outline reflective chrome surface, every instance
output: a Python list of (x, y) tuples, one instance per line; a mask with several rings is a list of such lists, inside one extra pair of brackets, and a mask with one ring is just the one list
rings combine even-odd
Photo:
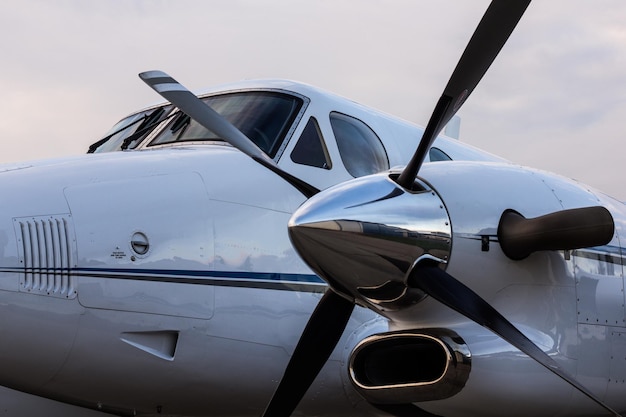
[(360, 300), (380, 311), (399, 309), (420, 301), (424, 296), (423, 292), (407, 287), (405, 275), (413, 263), (420, 258), (427, 257), (444, 264), (448, 261), (451, 249), (451, 228), (448, 214), (440, 197), (431, 189), (424, 184), (416, 184), (417, 191), (409, 191), (400, 187), (385, 173), (357, 179), (326, 190), (311, 198), (296, 211), (289, 222), (289, 231), (292, 242), (305, 262), (336, 290), (346, 296)]
[(404, 331), (387, 333), (371, 336), (363, 340), (352, 352), (349, 366), (350, 378), (357, 391), (369, 401), (376, 404), (392, 403), (397, 404), (438, 400), (448, 398), (460, 392), (469, 377), (471, 366), (471, 354), (463, 339), (453, 331), (446, 329), (421, 329), (417, 331)]

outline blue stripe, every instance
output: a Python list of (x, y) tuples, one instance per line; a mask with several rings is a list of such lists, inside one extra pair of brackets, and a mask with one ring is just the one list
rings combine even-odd
[[(198, 270), (123, 268), (33, 268), (13, 267), (15, 268), (0, 268), (0, 272), (56, 274), (68, 274), (74, 276), (84, 276), (98, 278), (106, 278), (190, 284), (245, 287), (318, 292), (325, 290), (327, 284), (315, 274), (298, 274), (265, 272)], [(625, 265), (626, 261), (620, 247), (606, 245), (604, 246), (573, 250), (572, 255), (610, 263)]]
[(327, 285), (322, 279), (313, 274), (265, 273), (241, 271), (186, 270), (124, 268), (0, 268), (0, 272), (27, 273), (53, 274), (79, 276), (108, 279), (121, 279), (142, 281), (165, 282), (187, 284), (224, 286), (271, 289), (312, 292), (324, 292)]
[(175, 277), (210, 278), (214, 279), (217, 278), (232, 280), (266, 281), (275, 282), (292, 282), (314, 284), (325, 284), (324, 280), (313, 274), (299, 274), (277, 273), (269, 272), (265, 273), (241, 271), (190, 270), (149, 269), (130, 268), (74, 268), (69, 272), (81, 275), (85, 273), (92, 274), (99, 274), (141, 275)]

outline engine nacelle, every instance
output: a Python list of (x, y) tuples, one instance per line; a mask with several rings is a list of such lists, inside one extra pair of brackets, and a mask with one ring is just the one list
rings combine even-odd
[(360, 342), (351, 353), (349, 364), (350, 379), (358, 392), (368, 401), (375, 404), (401, 404), (445, 399), (458, 393), (465, 385), (471, 369), (471, 354), (463, 339), (451, 330), (445, 329), (422, 329), (413, 331), (403, 331), (384, 333), (371, 336)]

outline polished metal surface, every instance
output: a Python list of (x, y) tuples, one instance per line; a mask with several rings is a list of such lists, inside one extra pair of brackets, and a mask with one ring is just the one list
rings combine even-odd
[(451, 249), (451, 227), (449, 218), (443, 202), (435, 192), (424, 184), (418, 184), (416, 192), (401, 188), (390, 178), (388, 172), (357, 179), (326, 190), (311, 198), (294, 213), (289, 224), (289, 233), (294, 245), (305, 262), (337, 291), (348, 297), (359, 300), (381, 312), (403, 308), (420, 301), (424, 296), (423, 292), (407, 287), (406, 272), (419, 258), (429, 258), (443, 265), (447, 262)]
[(378, 404), (392, 403), (396, 404), (403, 403), (439, 400), (451, 397), (462, 390), (469, 377), (471, 366), (471, 353), (462, 338), (453, 331), (446, 329), (422, 329), (414, 331), (399, 331), (370, 336), (357, 345), (350, 358), (349, 369), (351, 382), (360, 394), (369, 401)]

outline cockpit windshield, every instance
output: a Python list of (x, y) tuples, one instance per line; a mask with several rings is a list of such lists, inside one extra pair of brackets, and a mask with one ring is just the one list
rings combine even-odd
[[(211, 108), (224, 117), (254, 142), (257, 146), (271, 157), (275, 156), (298, 113), (303, 103), (302, 99), (290, 95), (274, 92), (252, 91), (245, 91), (211, 96), (203, 99)], [(193, 120), (179, 110), (164, 129), (152, 140), (148, 146), (152, 146), (184, 142), (209, 141), (221, 141), (222, 139)]]
[(138, 145), (153, 129), (165, 119), (172, 109), (173, 105), (165, 105), (159, 107), (139, 112), (123, 119), (116, 124), (107, 132), (103, 138), (90, 146), (88, 153), (95, 153), (117, 151), (121, 150), (132, 149)]

